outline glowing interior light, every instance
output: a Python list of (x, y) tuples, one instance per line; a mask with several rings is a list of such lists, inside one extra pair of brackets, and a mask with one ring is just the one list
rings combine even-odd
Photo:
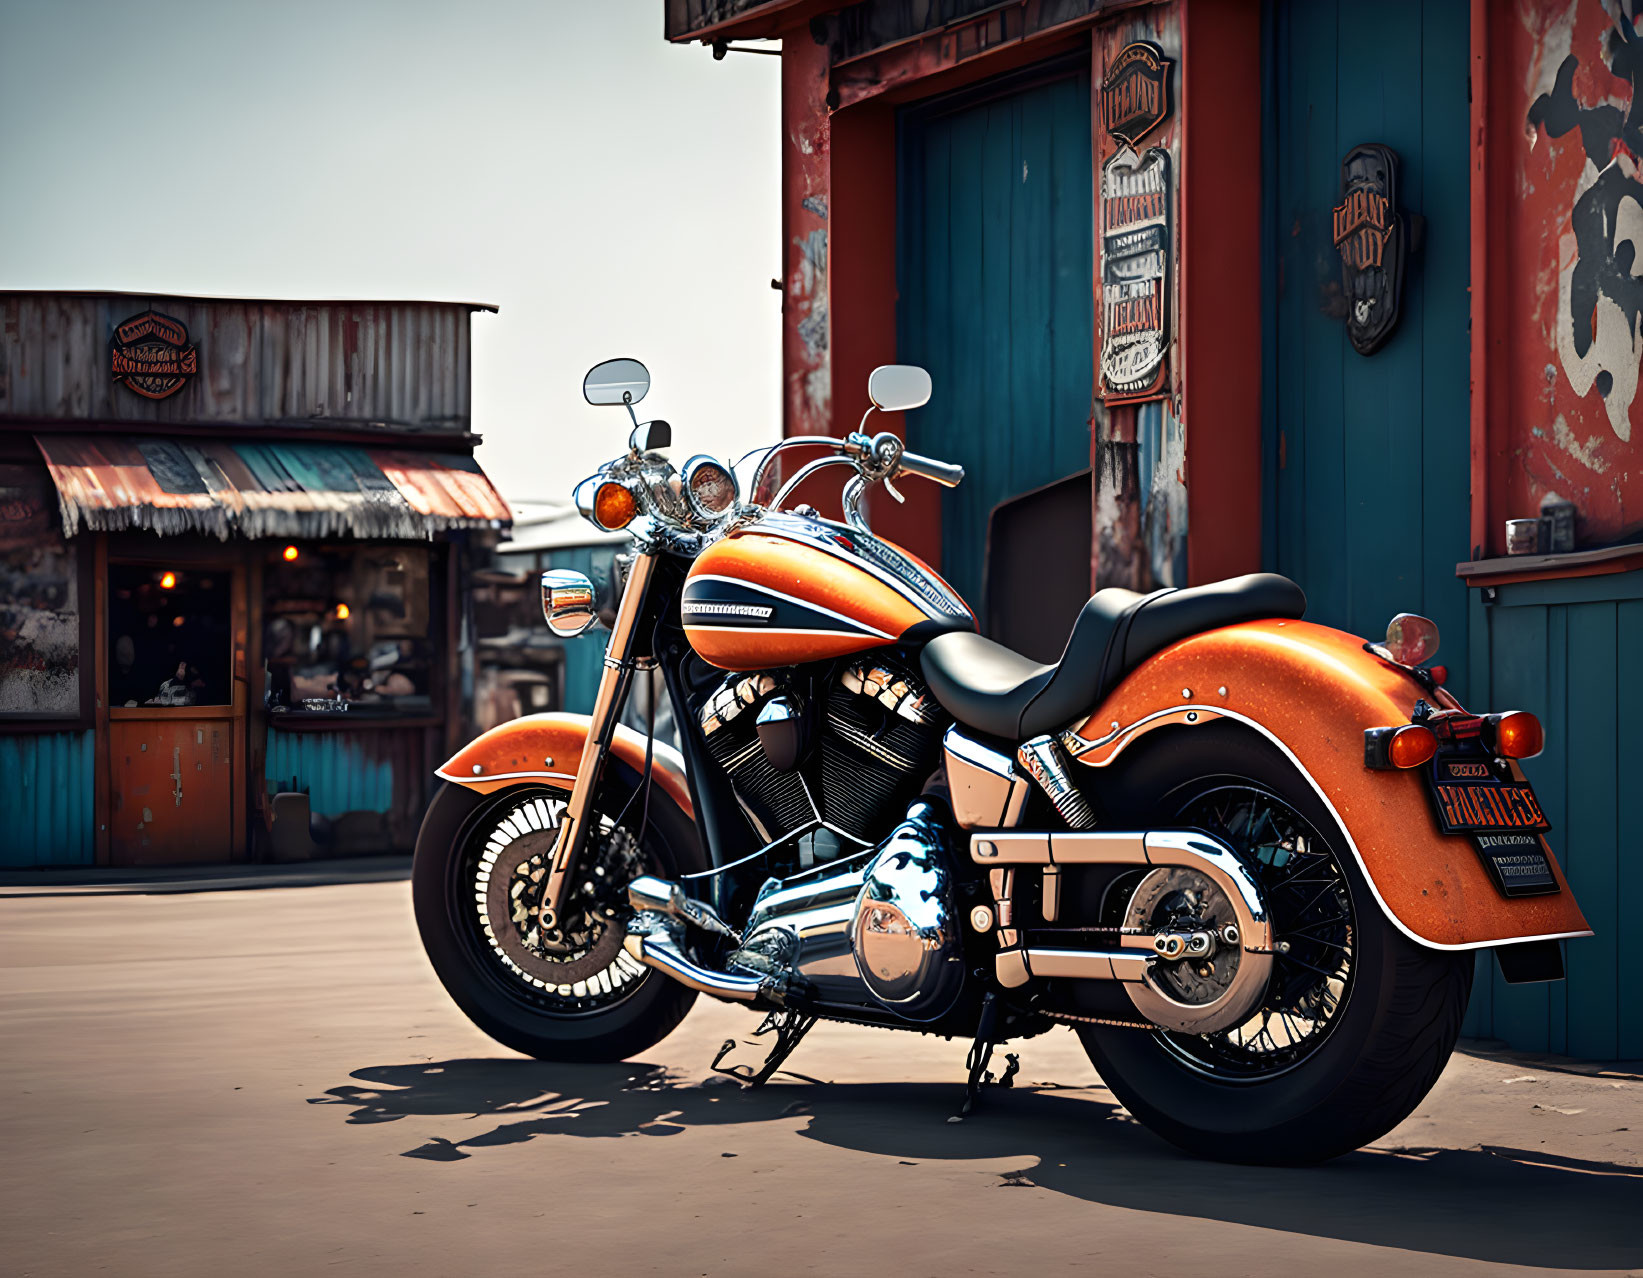
[(162, 589), (173, 589), (176, 584), (176, 577), (174, 572), (166, 571), (161, 575), (159, 584)]
[(300, 552), (295, 545), (289, 544), (284, 547), (282, 554), (283, 559), (288, 562), (293, 562), (297, 560)]

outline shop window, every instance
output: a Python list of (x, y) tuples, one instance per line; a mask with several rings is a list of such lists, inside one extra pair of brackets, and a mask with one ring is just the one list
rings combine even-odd
[(0, 466), (0, 718), (41, 718), (80, 717), (82, 706), (80, 660), (82, 635), (78, 556), (57, 531), (52, 514), (56, 501), (42, 470), (19, 466)]
[(427, 715), (433, 711), (433, 654), (430, 639), (429, 555), (426, 548), (375, 544), (343, 547), (294, 544), (273, 548), (264, 572), (264, 624), (265, 702), (272, 715)]
[(145, 564), (110, 563), (109, 568), (108, 607), (109, 698), (111, 706), (224, 706), (232, 703), (231, 668), (231, 573), (224, 569), (204, 569)]

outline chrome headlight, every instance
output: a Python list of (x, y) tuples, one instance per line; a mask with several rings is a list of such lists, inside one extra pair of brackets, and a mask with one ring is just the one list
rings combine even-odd
[(541, 580), (543, 614), (552, 633), (563, 639), (574, 638), (586, 632), (597, 620), (595, 590), (589, 578), (578, 571), (566, 569), (554, 569), (543, 572)]
[(737, 481), (733, 472), (713, 458), (699, 454), (686, 462), (682, 472), (682, 486), (686, 502), (697, 519), (705, 523), (715, 522), (735, 508), (739, 492)]

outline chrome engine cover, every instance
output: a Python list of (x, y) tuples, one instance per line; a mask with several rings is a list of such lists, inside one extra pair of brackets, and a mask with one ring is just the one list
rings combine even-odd
[(920, 799), (882, 847), (866, 873), (851, 928), (852, 949), (859, 975), (877, 1000), (906, 1019), (923, 1022), (940, 1018), (958, 997), (965, 975), (959, 913), (955, 905), (950, 851), (939, 807)]
[(808, 1005), (856, 1013), (889, 1011), (900, 1019), (921, 1023), (937, 1019), (951, 1008), (963, 986), (965, 967), (946, 816), (940, 804), (922, 799), (913, 802), (906, 817), (878, 849), (821, 878), (813, 872), (770, 885), (756, 902), (740, 947), (729, 959), (730, 966), (766, 976), (793, 976)]

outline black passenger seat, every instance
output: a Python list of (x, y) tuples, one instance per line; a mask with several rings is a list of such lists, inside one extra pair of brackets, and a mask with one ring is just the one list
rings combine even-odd
[(1303, 615), (1306, 601), (1302, 588), (1283, 576), (1263, 572), (1184, 589), (1165, 589), (1145, 595), (1115, 587), (1098, 591), (1081, 610), (1059, 662), (1044, 666), (971, 631), (937, 635), (922, 648), (921, 668), (938, 701), (961, 723), (978, 731), (1017, 742), (1063, 727), (1092, 710), (1134, 668), (1169, 645), (1194, 634), (1245, 621), (1272, 618), (1297, 619)]

